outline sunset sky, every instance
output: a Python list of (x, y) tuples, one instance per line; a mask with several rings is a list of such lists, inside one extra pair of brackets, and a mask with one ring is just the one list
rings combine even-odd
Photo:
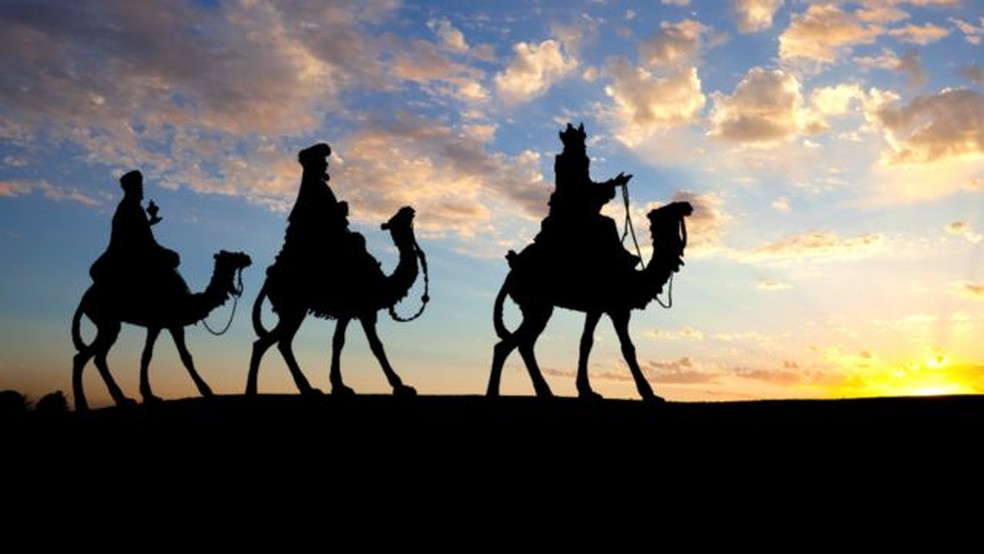
[[(145, 196), (161, 206), (157, 240), (182, 254), (181, 271), (193, 290), (203, 289), (212, 270), (212, 254), (222, 249), (247, 251), (255, 263), (243, 273), (245, 291), (229, 334), (214, 338), (200, 325), (188, 328), (188, 342), (202, 375), (218, 394), (242, 393), (254, 334), (247, 314), (279, 246), (300, 180), (297, 150), (323, 140), (331, 144), (331, 188), (350, 205), (351, 219), (388, 273), (396, 262), (395, 249), (379, 225), (404, 204), (417, 209), (417, 238), (428, 256), (432, 302), (419, 320), (399, 324), (381, 312), (380, 332), (397, 372), (422, 394), (484, 394), (493, 344), (492, 302), (508, 269), (504, 255), (532, 240), (546, 211), (561, 128), (584, 122), (595, 181), (630, 172), (631, 217), (642, 244), (649, 244), (644, 212), (674, 199), (693, 202), (685, 266), (674, 282), (672, 309), (654, 304), (633, 314), (632, 329), (641, 363), (657, 394), (676, 401), (835, 397), (984, 392), (984, 1), (880, 0), (829, 2), (798, 0), (570, 0), (562, 2), (257, 1), (0, 0), (0, 385), (37, 398), (56, 389), (71, 395), (70, 318), (89, 282), (88, 267), (106, 246), (122, 173), (137, 168), (145, 174)], [(558, 310), (536, 350), (555, 393), (572, 397), (582, 314)], [(607, 398), (638, 398), (609, 322), (603, 319), (590, 365), (593, 384)], [(387, 393), (389, 388), (357, 325), (351, 327), (342, 365), (344, 378), (359, 393)], [(325, 390), (333, 321), (306, 320), (295, 344), (298, 358), (312, 384)], [(168, 335), (161, 336), (151, 369), (152, 385), (166, 399), (197, 395)], [(126, 325), (109, 363), (125, 391), (135, 399), (143, 329)], [(296, 392), (278, 352), (270, 350), (260, 371), (260, 392)], [(529, 377), (514, 354), (503, 377), (503, 394), (533, 395)], [(105, 386), (90, 365), (85, 388), (92, 405), (109, 403)], [(422, 290), (419, 284), (397, 311), (416, 312)], [(213, 329), (226, 323), (231, 302), (207, 318)], [(605, 212), (622, 222), (625, 207), (613, 201)], [(519, 312), (510, 304), (506, 318), (514, 328)]]

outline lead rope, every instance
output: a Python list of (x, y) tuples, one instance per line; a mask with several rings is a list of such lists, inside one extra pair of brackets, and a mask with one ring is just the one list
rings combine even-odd
[[(654, 299), (665, 309), (671, 309), (673, 302), (672, 294), (674, 273), (671, 273), (668, 281), (667, 302), (665, 303), (659, 298), (658, 294), (654, 295)], [(682, 238), (682, 248), (685, 248), (687, 243), (687, 234), (685, 221), (682, 217), (680, 220), (680, 230)], [(681, 255), (682, 257), (682, 250)]]
[(412, 246), (420, 262), (424, 279), (424, 291), (421, 298), (421, 305), (417, 312), (412, 315), (407, 317), (403, 317), (396, 313), (395, 305), (389, 307), (388, 311), (393, 320), (400, 322), (410, 322), (420, 317), (424, 311), (428, 302), (430, 301), (429, 292), (429, 275), (427, 265), (426, 256), (424, 252), (419, 246), (415, 238)]
[(216, 331), (212, 329), (204, 318), (201, 321), (208, 332), (215, 336), (219, 336), (227, 332), (230, 327), (235, 315), (238, 300), (242, 293), (243, 287), (241, 273), (242, 275), (242, 268), (239, 268), (237, 272), (238, 279), (236, 288), (233, 292), (234, 302), (229, 319), (225, 326), (220, 331)]
[(630, 204), (628, 189), (627, 183), (626, 185), (622, 185), (622, 193), (625, 210), (625, 215), (624, 228), (621, 240), (623, 243), (627, 235), (631, 234), (632, 239), (643, 270), (646, 267), (644, 262), (631, 219)]

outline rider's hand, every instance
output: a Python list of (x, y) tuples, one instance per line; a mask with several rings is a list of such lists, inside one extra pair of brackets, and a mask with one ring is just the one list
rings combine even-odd
[(624, 174), (624, 172), (620, 172), (618, 176), (615, 179), (615, 184), (618, 186), (623, 186), (627, 184), (633, 175), (629, 174), (629, 175)]

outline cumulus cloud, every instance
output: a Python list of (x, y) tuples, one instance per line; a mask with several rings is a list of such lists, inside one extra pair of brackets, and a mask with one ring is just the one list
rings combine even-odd
[(770, 204), (775, 209), (784, 212), (791, 210), (790, 206), (789, 199), (786, 197), (779, 197)]
[(698, 341), (702, 340), (704, 335), (700, 330), (689, 327), (685, 327), (677, 331), (661, 329), (648, 330), (645, 334), (648, 338), (660, 340), (675, 340)]
[(701, 44), (701, 35), (708, 29), (696, 20), (687, 19), (677, 23), (663, 22), (659, 33), (639, 45), (639, 54), (641, 59), (650, 66), (672, 65), (680, 62), (692, 60), (700, 50)]
[(902, 105), (895, 96), (874, 90), (867, 114), (869, 119), (881, 127), (889, 147), (884, 157), (885, 162), (891, 164), (911, 164), (927, 163), (950, 158), (964, 158), (980, 160), (984, 152), (984, 95), (967, 89), (946, 89), (937, 94), (916, 97), (908, 104)]
[(714, 375), (700, 370), (691, 357), (683, 357), (675, 360), (663, 361), (649, 361), (642, 369), (649, 377), (661, 383), (670, 384), (683, 384), (712, 383), (716, 380)]
[(614, 135), (624, 143), (631, 146), (658, 132), (694, 122), (705, 104), (705, 97), (701, 90), (701, 82), (695, 67), (686, 67), (673, 71), (664, 77), (658, 76), (643, 68), (632, 67), (625, 59), (618, 59), (608, 67), (608, 72), (614, 81), (604, 89), (606, 93), (614, 102), (613, 114), (619, 125)]
[(392, 73), (401, 79), (426, 84), (433, 82), (446, 83), (451, 88), (439, 88), (431, 92), (443, 96), (451, 97), (463, 102), (477, 102), (487, 99), (488, 93), (480, 83), (484, 76), (483, 72), (470, 66), (454, 62), (443, 54), (439, 45), (423, 40), (416, 40), (394, 56), (392, 62)]
[(738, 28), (740, 33), (750, 33), (765, 30), (772, 26), (774, 14), (783, 4), (785, 0), (736, 0), (734, 8), (737, 13), (738, 21)]
[(881, 26), (863, 21), (855, 14), (846, 12), (834, 4), (811, 4), (805, 13), (793, 17), (789, 26), (779, 37), (779, 54), (783, 60), (803, 59), (828, 63), (834, 62), (840, 53), (856, 45), (873, 43), (882, 31)]
[(800, 260), (823, 261), (853, 260), (881, 253), (887, 249), (887, 241), (883, 234), (868, 234), (856, 237), (840, 237), (833, 232), (821, 231), (813, 231), (807, 233), (789, 236), (777, 241), (765, 243), (757, 248), (740, 256), (744, 261), (791, 262)]
[(712, 95), (714, 106), (709, 118), (711, 126), (710, 135), (731, 141), (757, 143), (770, 143), (788, 139), (795, 135), (802, 124), (803, 99), (799, 82), (795, 76), (780, 70), (768, 70), (761, 68), (752, 68), (737, 86), (735, 92), (729, 96), (716, 92)]
[(551, 39), (538, 43), (519, 42), (513, 47), (514, 57), (508, 69), (495, 75), (495, 82), (500, 95), (506, 102), (515, 103), (527, 101), (546, 92), (550, 86), (570, 73), (578, 66), (578, 60), (566, 52), (559, 41)]

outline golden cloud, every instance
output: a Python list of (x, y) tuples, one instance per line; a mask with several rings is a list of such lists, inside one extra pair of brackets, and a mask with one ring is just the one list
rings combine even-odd
[(795, 76), (780, 70), (768, 70), (761, 68), (752, 68), (729, 97), (720, 93), (713, 93), (714, 106), (709, 118), (711, 126), (709, 135), (738, 142), (769, 143), (792, 138), (802, 126), (803, 99), (799, 82)]
[(802, 260), (815, 261), (834, 261), (853, 260), (883, 253), (888, 247), (885, 235), (875, 233), (854, 237), (843, 238), (831, 232), (821, 231), (812, 232), (789, 236), (774, 242), (770, 242), (739, 256), (743, 261), (758, 262), (790, 262)]
[(653, 66), (670, 65), (685, 61), (692, 60), (699, 52), (701, 45), (701, 35), (707, 28), (695, 20), (687, 19), (677, 23), (661, 22), (661, 31), (651, 38), (642, 42), (639, 46), (640, 58), (649, 65)]
[(619, 140), (630, 146), (636, 145), (655, 133), (694, 122), (705, 104), (705, 97), (701, 91), (701, 83), (695, 67), (680, 68), (664, 77), (660, 77), (643, 68), (635, 68), (622, 58), (614, 62), (607, 70), (614, 80), (604, 91), (615, 103), (613, 114), (619, 125), (614, 134)]
[(844, 11), (834, 4), (811, 4), (805, 13), (793, 17), (789, 27), (779, 36), (780, 50), (780, 58), (784, 60), (803, 59), (829, 63), (834, 62), (842, 51), (848, 51), (853, 45), (873, 43), (882, 30), (881, 26), (869, 24), (856, 15)]
[(738, 30), (742, 33), (750, 33), (765, 30), (772, 26), (774, 14), (783, 4), (784, 0), (737, 0), (734, 5), (738, 19)]
[(554, 83), (563, 78), (577, 68), (579, 62), (573, 56), (568, 55), (557, 40), (549, 39), (538, 44), (522, 42), (516, 44), (513, 48), (515, 56), (508, 69), (495, 75), (495, 81), (499, 94), (506, 102), (515, 103), (527, 101), (545, 92)]

